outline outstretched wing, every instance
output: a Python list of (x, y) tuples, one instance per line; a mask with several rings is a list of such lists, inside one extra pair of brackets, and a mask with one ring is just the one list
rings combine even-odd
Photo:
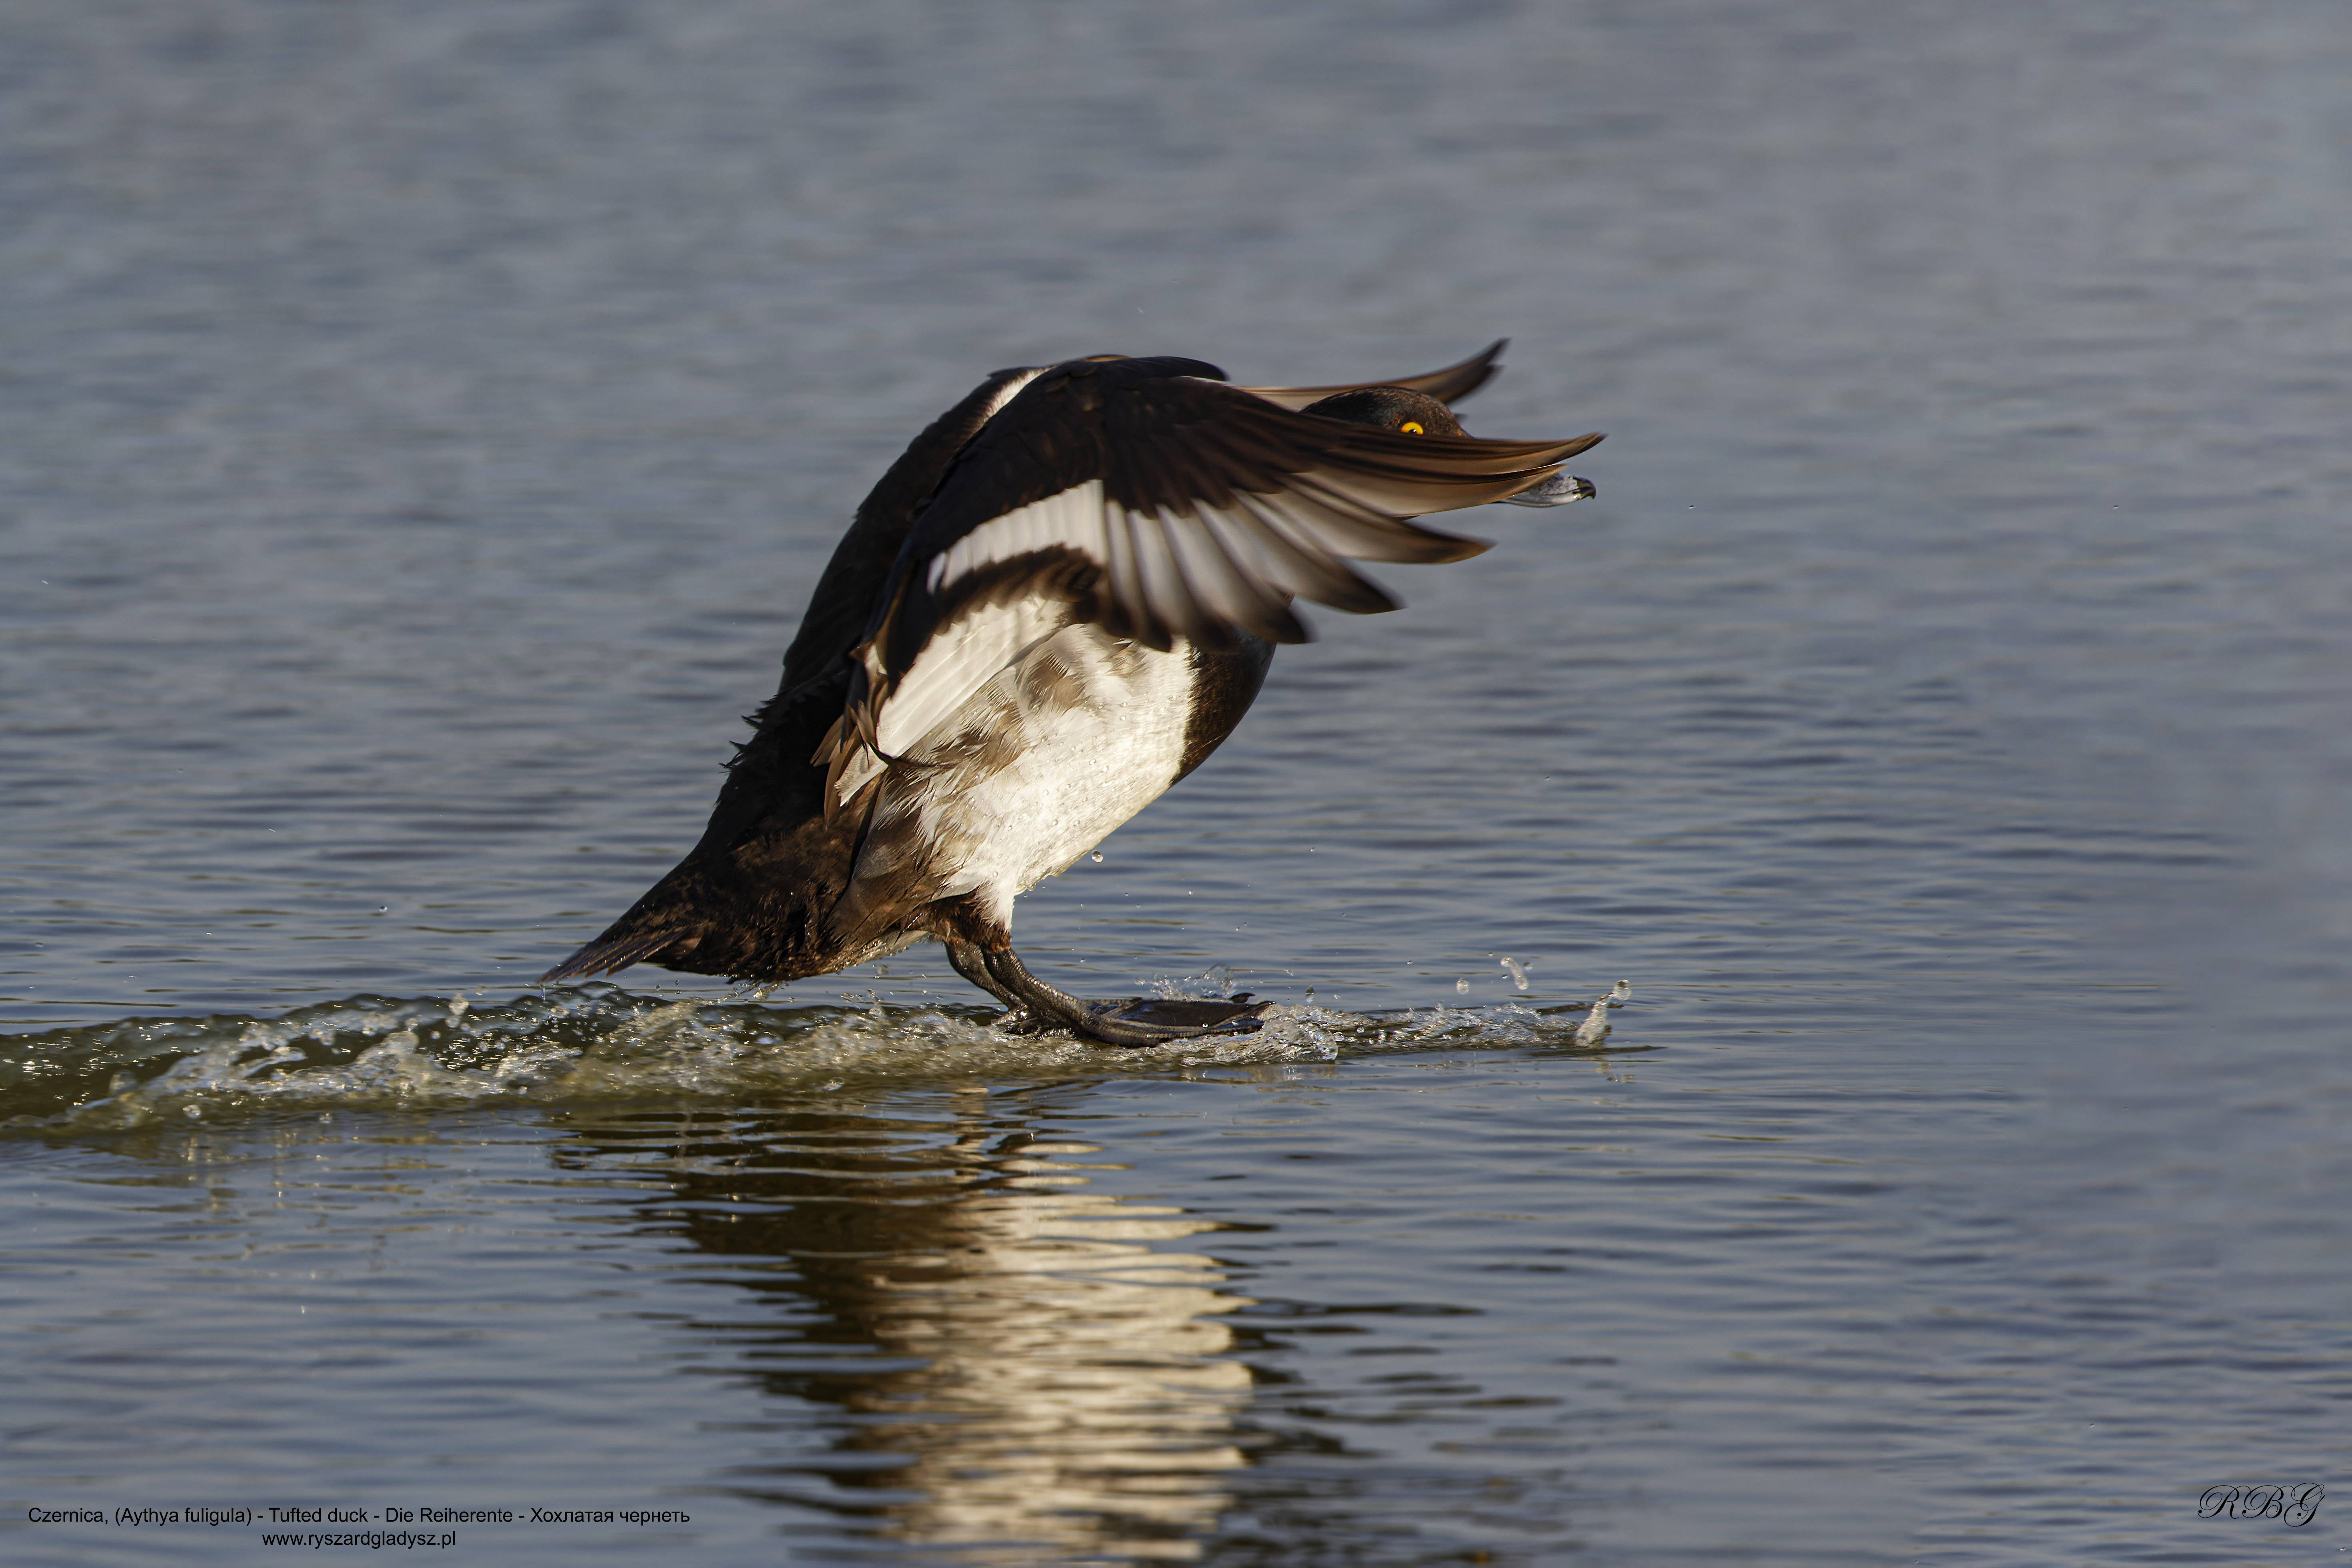
[(1451, 405), (1479, 389), (1498, 373), (1500, 357), (1509, 340), (1498, 340), (1474, 356), (1440, 370), (1411, 377), (1312, 387), (1248, 387), (1241, 389), (1290, 409), (1301, 409), (1337, 394), (1375, 386), (1398, 386), (1421, 393)]
[(867, 778), (956, 710), (980, 685), (1064, 626), (1083, 621), (1162, 652), (1180, 637), (1213, 647), (1232, 646), (1237, 632), (1283, 643), (1307, 639), (1289, 603), (1295, 595), (1359, 614), (1392, 609), (1397, 602), (1347, 566), (1348, 560), (1440, 563), (1479, 553), (1487, 543), (1412, 525), (1412, 517), (1506, 499), (1551, 478), (1559, 463), (1601, 438), (1524, 442), (1400, 434), (1295, 412), (1260, 395), (1223, 384), (1214, 366), (1177, 359), (1071, 361), (1035, 376), (966, 447), (911, 529), (856, 660), (845, 715), (814, 759), (828, 766), (828, 804), (844, 805)]

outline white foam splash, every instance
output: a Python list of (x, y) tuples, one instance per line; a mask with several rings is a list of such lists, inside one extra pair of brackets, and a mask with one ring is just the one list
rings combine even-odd
[[(1147, 1074), (1205, 1066), (1329, 1061), (1347, 1055), (1423, 1048), (1592, 1046), (1607, 1034), (1606, 1014), (1631, 992), (1624, 983), (1586, 1010), (1448, 1006), (1372, 1014), (1344, 1013), (1305, 1003), (1267, 1006), (1260, 1031), (1142, 1049), (1110, 1047), (1058, 1034), (1011, 1037), (976, 1009), (889, 1006), (868, 995), (844, 1008), (642, 997), (605, 984), (519, 997), (508, 1004), (363, 998), (302, 1008), (278, 1018), (151, 1019), (0, 1041), (0, 1064), (39, 1062), (0, 1097), (0, 1128), (105, 1131), (152, 1125), (163, 1117), (210, 1123), (288, 1111), (533, 1104), (892, 1089), (930, 1083)], [(1220, 994), (1234, 980), (1222, 967), (1198, 978)]]

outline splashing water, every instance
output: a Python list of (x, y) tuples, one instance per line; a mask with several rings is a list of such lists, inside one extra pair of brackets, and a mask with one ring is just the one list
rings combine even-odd
[[(1164, 1073), (1173, 1068), (1334, 1060), (1341, 1054), (1412, 1048), (1593, 1045), (1592, 1025), (1630, 989), (1622, 985), (1591, 1006), (1452, 1008), (1355, 1015), (1304, 1004), (1270, 1005), (1259, 1033), (1141, 1049), (1110, 1047), (1061, 1035), (1006, 1036), (979, 1009), (888, 1006), (866, 996), (845, 1007), (649, 998), (602, 983), (489, 1005), (464, 999), (359, 997), (300, 1008), (276, 1018), (145, 1019), (0, 1038), (0, 1129), (19, 1131), (130, 1130), (168, 1117), (211, 1121), (336, 1108), (388, 1109), (748, 1095), (814, 1088), (895, 1088), (932, 1081)], [(1233, 975), (1221, 966), (1198, 978), (1221, 995)]]
[(1621, 979), (1609, 994), (1592, 1003), (1584, 1018), (1576, 1027), (1573, 1037), (1575, 1044), (1580, 1047), (1597, 1047), (1612, 1030), (1607, 1016), (1611, 1009), (1623, 1006), (1630, 996), (1631, 982)]

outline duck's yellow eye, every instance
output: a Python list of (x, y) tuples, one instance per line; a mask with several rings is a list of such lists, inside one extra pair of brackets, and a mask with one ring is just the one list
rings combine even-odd
[(1424, 433), (1424, 426), (1419, 421), (1406, 421), (1399, 426), (1401, 433), (1418, 435)]

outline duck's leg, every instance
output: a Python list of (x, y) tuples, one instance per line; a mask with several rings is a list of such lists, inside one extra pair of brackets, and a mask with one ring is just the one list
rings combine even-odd
[(1163, 1000), (1138, 997), (1112, 1003), (1087, 1003), (1036, 979), (1011, 949), (1009, 928), (1003, 917), (975, 895), (968, 894), (929, 903), (907, 923), (940, 940), (956, 972), (1013, 1009), (1003, 1023), (1015, 1034), (1045, 1027), (1062, 1027), (1080, 1037), (1116, 1045), (1143, 1047), (1202, 1037), (1250, 1034), (1263, 1026), (1262, 1013), (1267, 1003), (1252, 1003), (1245, 994), (1222, 1001)]
[[(1072, 1033), (1114, 1045), (1143, 1047), (1202, 1037), (1248, 1034), (1261, 1028), (1264, 1003), (1248, 1003), (1245, 994), (1224, 1002), (1131, 998), (1124, 1002), (1088, 1004), (1034, 978), (1010, 947), (979, 949), (987, 973), (996, 984), (983, 987), (1001, 996), (1010, 994), (1033, 1021), (1068, 1028)], [(957, 962), (951, 946), (950, 963)]]
[(1006, 1016), (997, 1022), (1010, 1033), (1033, 1033), (1040, 1026), (1025, 1003), (996, 980), (986, 966), (985, 951), (979, 943), (950, 937), (941, 938), (950, 965), (965, 979), (993, 996), (1008, 1009)]

